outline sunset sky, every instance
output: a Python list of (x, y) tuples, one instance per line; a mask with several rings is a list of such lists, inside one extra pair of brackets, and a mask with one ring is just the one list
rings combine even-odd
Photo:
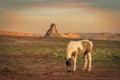
[(55, 23), (57, 27), (59, 33), (65, 33), (69, 32), (80, 33), (90, 33), (109, 32), (116, 33), (120, 32), (120, 0), (0, 0), (0, 30), (14, 31), (18, 32), (31, 33), (40, 33), (45, 34), (45, 33), (48, 29), (49, 28), (51, 23)]

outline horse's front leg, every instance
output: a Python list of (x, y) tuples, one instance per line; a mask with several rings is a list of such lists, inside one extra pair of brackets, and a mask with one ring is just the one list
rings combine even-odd
[(73, 71), (77, 70), (76, 69), (76, 67), (77, 57), (76, 55), (73, 59)]

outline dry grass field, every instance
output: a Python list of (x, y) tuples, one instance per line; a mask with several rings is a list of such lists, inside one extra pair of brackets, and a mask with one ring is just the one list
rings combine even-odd
[(74, 72), (69, 72), (69, 74), (66, 70), (66, 67), (64, 58), (66, 51), (66, 46), (69, 41), (74, 40), (79, 40), (77, 39), (71, 39), (53, 38), (49, 38), (29, 37), (24, 37), (6, 36), (0, 36), (0, 80), (120, 80), (120, 41), (104, 40), (92, 40), (94, 47), (92, 54), (92, 59), (93, 57), (92, 64), (92, 69), (90, 72), (84, 71), (82, 71), (82, 69), (84, 61), (83, 55), (80, 55), (77, 62), (77, 70)]

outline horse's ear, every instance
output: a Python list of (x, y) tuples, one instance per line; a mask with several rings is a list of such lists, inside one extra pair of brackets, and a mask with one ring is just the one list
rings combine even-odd
[(64, 57), (66, 61), (68, 60), (66, 59), (68, 58)]

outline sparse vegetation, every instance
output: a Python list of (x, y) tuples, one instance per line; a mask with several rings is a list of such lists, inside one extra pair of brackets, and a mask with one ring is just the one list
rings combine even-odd
[[(48, 38), (30, 37), (22, 37), (0, 36), (2, 39), (2, 41), (0, 41), (0, 74), (13, 73), (19, 73), (27, 70), (27, 67), (32, 66), (48, 66), (46, 67), (55, 66), (65, 66), (65, 62), (64, 58), (66, 51), (66, 47), (67, 43), (71, 40), (78, 40), (76, 39), (70, 39), (52, 38)], [(116, 67), (119, 71), (120, 61), (120, 41), (107, 41), (101, 40), (101, 41), (96, 40), (92, 40), (94, 45), (95, 45), (93, 51), (92, 55), (93, 59), (93, 66), (99, 66), (112, 67)], [(84, 60), (83, 56), (81, 54), (79, 59), (78, 57), (78, 65), (82, 65)], [(30, 75), (32, 75), (31, 73)]]

